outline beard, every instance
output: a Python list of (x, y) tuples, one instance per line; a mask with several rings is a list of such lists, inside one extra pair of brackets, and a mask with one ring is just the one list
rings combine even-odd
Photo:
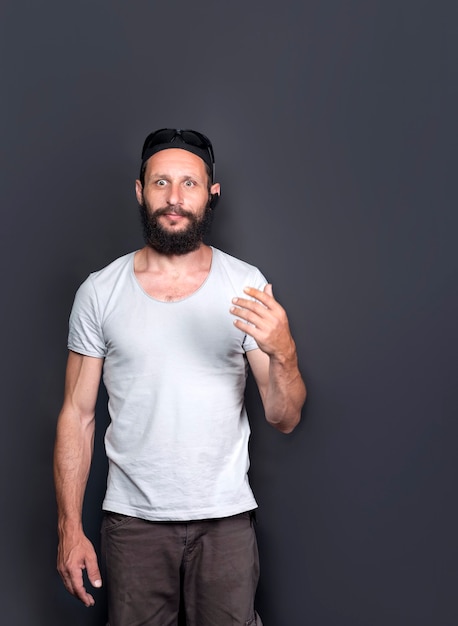
[[(159, 253), (170, 256), (175, 255), (183, 255), (198, 249), (202, 243), (204, 237), (209, 231), (211, 226), (213, 215), (212, 209), (207, 205), (202, 216), (198, 217), (179, 206), (180, 205), (162, 208), (150, 213), (144, 203), (139, 206), (144, 240), (147, 245)], [(178, 215), (187, 217), (189, 222), (185, 228), (178, 231), (166, 230), (159, 222), (159, 218), (171, 210)]]

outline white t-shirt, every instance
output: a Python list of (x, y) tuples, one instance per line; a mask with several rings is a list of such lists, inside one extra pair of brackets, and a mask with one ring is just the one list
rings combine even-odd
[(233, 296), (243, 296), (243, 288), (250, 285), (262, 290), (267, 282), (258, 269), (212, 247), (212, 263), (208, 277), (201, 287), (187, 298), (173, 302), (158, 301), (143, 291), (134, 273), (134, 252), (119, 258), (103, 269), (90, 275), (77, 292), (70, 318), (68, 348), (75, 352), (104, 359), (103, 380), (108, 393), (111, 422), (104, 437), (110, 472), (103, 509), (151, 520), (191, 520), (230, 516), (257, 507), (246, 475), (249, 467), (248, 446), (250, 430), (244, 404), (244, 395), (247, 370), (246, 352), (257, 347), (256, 342), (234, 326), (230, 309)]

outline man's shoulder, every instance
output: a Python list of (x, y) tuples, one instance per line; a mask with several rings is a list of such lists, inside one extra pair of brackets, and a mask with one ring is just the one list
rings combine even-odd
[(98, 282), (101, 281), (110, 280), (110, 278), (114, 278), (122, 272), (131, 267), (135, 253), (135, 251), (121, 256), (112, 261), (107, 265), (100, 269), (93, 272), (88, 277)]
[(136, 252), (130, 252), (114, 260), (104, 267), (98, 270), (91, 272), (81, 284), (78, 290), (78, 294), (93, 294), (97, 293), (100, 296), (105, 293), (109, 295), (115, 286), (123, 284), (123, 277), (127, 278), (133, 265), (133, 258)]
[(255, 266), (245, 261), (235, 257), (218, 249), (213, 248), (214, 258), (214, 274), (221, 283), (228, 284), (237, 293), (246, 286), (251, 286), (259, 289), (263, 289), (267, 281), (259, 269)]
[(217, 248), (212, 247), (213, 253), (217, 262), (217, 263), (235, 271), (248, 272), (246, 273), (257, 272), (260, 270), (257, 267), (243, 260), (233, 256)]

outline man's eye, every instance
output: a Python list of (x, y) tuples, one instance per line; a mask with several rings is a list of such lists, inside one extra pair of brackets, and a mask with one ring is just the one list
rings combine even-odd
[(188, 187), (193, 187), (195, 183), (192, 180), (188, 180), (185, 182), (185, 186)]
[(159, 179), (161, 180), (157, 180), (156, 183), (159, 186), (164, 186), (166, 185), (166, 181), (163, 179)]

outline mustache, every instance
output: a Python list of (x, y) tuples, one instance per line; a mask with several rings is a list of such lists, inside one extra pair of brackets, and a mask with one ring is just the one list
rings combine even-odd
[(173, 214), (184, 217), (192, 218), (194, 217), (192, 213), (184, 209), (179, 205), (172, 205), (160, 208), (156, 210), (153, 214), (155, 218), (165, 215), (169, 214)]

